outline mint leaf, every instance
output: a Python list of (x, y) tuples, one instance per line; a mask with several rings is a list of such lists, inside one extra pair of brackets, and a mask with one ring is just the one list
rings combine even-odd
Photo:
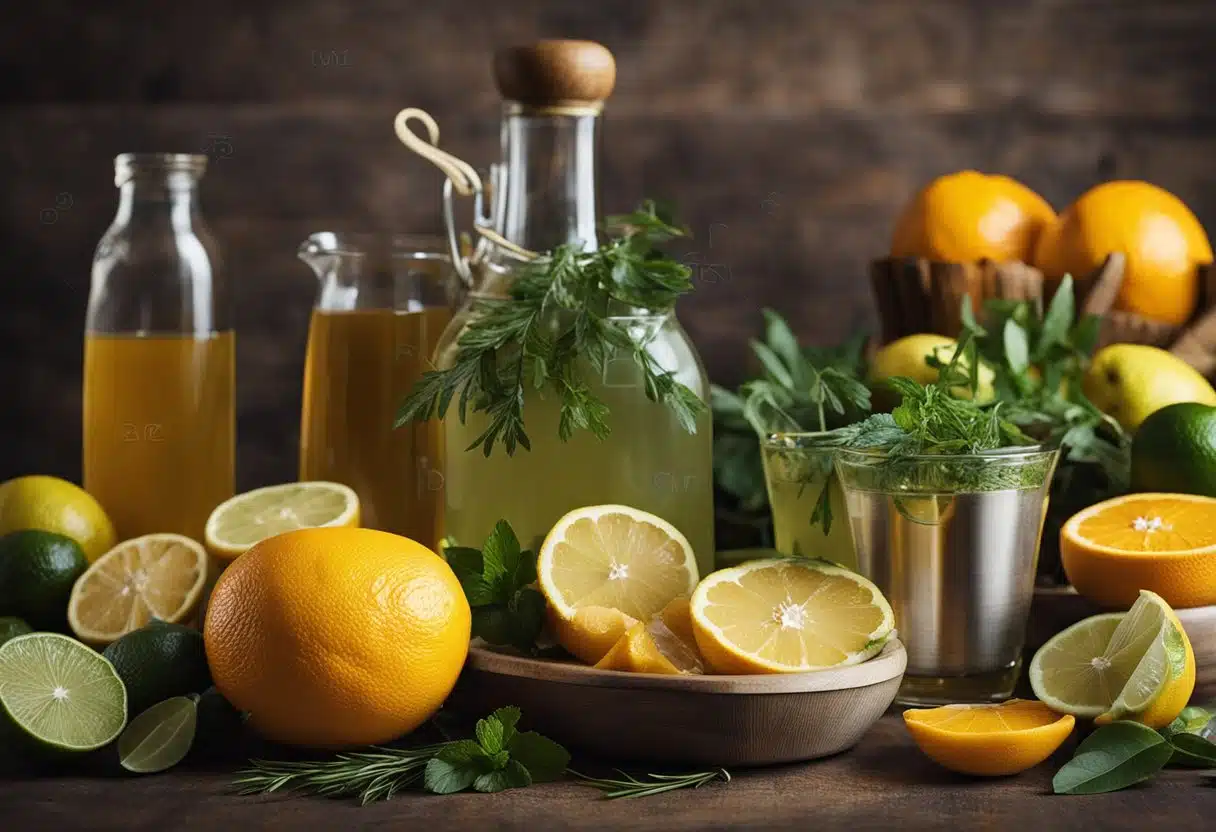
[(503, 772), (507, 784), (507, 788), (520, 788), (530, 786), (534, 781), (528, 769), (518, 762), (513, 760), (509, 763), (507, 767)]
[(455, 574), (462, 580), (467, 576), (481, 578), (483, 573), (483, 560), (481, 551), (475, 548), (454, 546), (448, 546), (443, 553), (445, 558)]
[(517, 733), (516, 728), (521, 716), (520, 708), (512, 706), (507, 706), (498, 709), (491, 714), (490, 718), (499, 722), (503, 727), (503, 747), (507, 749)]
[(475, 726), (475, 735), (478, 743), (486, 754), (492, 756), (498, 754), (505, 749), (504, 728), (503, 723), (492, 717), (478, 720)]
[(544, 597), (537, 589), (525, 588), (517, 592), (507, 607), (507, 616), (510, 628), (510, 638), (509, 643), (524, 651), (531, 650), (535, 645), (536, 640), (543, 627), (545, 617), (546, 603)]
[(472, 608), (472, 624), (471, 633), (473, 637), (482, 639), (492, 645), (510, 645), (515, 643), (513, 625), (505, 604), (491, 604)]
[(476, 791), (484, 793), (496, 793), (511, 788), (511, 778), (506, 770), (497, 770), (479, 775), (473, 782), (473, 787)]
[(534, 731), (518, 733), (511, 741), (509, 748), (512, 759), (525, 766), (533, 782), (550, 782), (558, 779), (563, 775), (570, 760), (570, 755), (561, 745)]
[(487, 769), (489, 761), (482, 749), (478, 744), (469, 740), (460, 740), (447, 745), (428, 761), (424, 770), (423, 784), (425, 789), (437, 794), (450, 794), (462, 791), (470, 787), (479, 776)]
[(479, 775), (478, 769), (470, 765), (455, 765), (437, 757), (428, 761), (424, 770), (424, 789), (436, 794), (453, 794), (469, 788)]
[(1194, 733), (1180, 732), (1171, 736), (1168, 741), (1174, 750), (1168, 764), (1194, 768), (1209, 769), (1216, 768), (1216, 744), (1205, 738)]
[[(488, 585), (495, 587), (500, 586), (500, 580), (508, 569), (507, 563), (515, 564), (520, 553), (519, 542), (510, 525), (504, 520), (499, 520), (483, 545), (481, 553), (483, 561), (482, 577)], [(500, 600), (507, 600), (500, 596)]]
[(1080, 744), (1073, 759), (1059, 770), (1053, 779), (1053, 789), (1056, 794), (1096, 794), (1116, 791), (1152, 777), (1169, 761), (1173, 753), (1173, 747), (1157, 732), (1137, 722), (1121, 721), (1100, 727)]

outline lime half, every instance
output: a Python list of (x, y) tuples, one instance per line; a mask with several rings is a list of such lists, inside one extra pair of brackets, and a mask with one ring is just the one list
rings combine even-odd
[(1168, 609), (1157, 595), (1145, 591), (1127, 613), (1102, 614), (1085, 619), (1060, 632), (1033, 656), (1029, 672), (1032, 687), (1037, 697), (1056, 711), (1084, 718), (1094, 718), (1109, 712), (1114, 719), (1142, 712), (1155, 701), (1171, 678), (1171, 665), (1177, 663), (1176, 654), (1182, 649), (1181, 636), (1167, 614)]
[(0, 645), (0, 704), (5, 718), (38, 743), (62, 751), (89, 751), (107, 745), (121, 733), (126, 723), (126, 693), (124, 685), (111, 664), (95, 651), (68, 637), (49, 633), (35, 633), (16, 637)]

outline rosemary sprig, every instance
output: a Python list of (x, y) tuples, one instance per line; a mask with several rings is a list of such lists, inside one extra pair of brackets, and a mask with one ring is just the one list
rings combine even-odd
[(603, 792), (606, 799), (628, 799), (646, 797), (680, 789), (690, 788), (697, 789), (715, 780), (721, 780), (729, 784), (731, 776), (726, 769), (720, 768), (715, 770), (682, 774), (646, 774), (636, 777), (617, 769), (620, 778), (602, 778), (590, 777), (569, 769), (569, 773)]
[(640, 368), (646, 397), (669, 407), (685, 430), (695, 434), (697, 417), (706, 407), (697, 395), (657, 364), (645, 347), (655, 333), (637, 325), (638, 316), (669, 313), (678, 298), (691, 290), (690, 268), (663, 255), (657, 246), (687, 232), (663, 220), (656, 205), (649, 201), (633, 214), (609, 218), (609, 225), (624, 232), (592, 252), (567, 243), (523, 267), (504, 298), (476, 300), (468, 324), (459, 339), (451, 367), (425, 373), (401, 407), (396, 425), (445, 417), (454, 399), (462, 424), (470, 412), (487, 414), (488, 425), (467, 450), (481, 447), (487, 457), (498, 443), (512, 456), (518, 447), (531, 448), (524, 422), (525, 390), (551, 391), (560, 397), (559, 437), (565, 442), (578, 430), (586, 430), (602, 440), (610, 434), (608, 409), (583, 379), (586, 368), (602, 376), (610, 362), (624, 352)]
[(246, 795), (272, 793), (278, 791), (302, 791), (328, 797), (358, 797), (362, 805), (389, 799), (402, 790), (415, 785), (422, 780), (428, 762), (449, 743), (441, 743), (413, 748), (374, 748), (368, 751), (340, 753), (335, 759), (324, 761), (287, 761), (251, 760), (249, 768), (240, 772), (234, 782), (239, 794)]

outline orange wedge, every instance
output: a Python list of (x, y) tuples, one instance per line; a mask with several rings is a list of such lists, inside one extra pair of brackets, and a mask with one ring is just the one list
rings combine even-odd
[(1061, 559), (1070, 582), (1081, 594), (1103, 607), (1122, 610), (1133, 606), (1143, 588), (1157, 594), (1175, 609), (1216, 604), (1216, 498), (1183, 494), (1141, 493), (1117, 497), (1094, 505), (1074, 515), (1060, 531)]
[(1055, 713), (1040, 701), (1015, 699), (1001, 704), (951, 705), (930, 709), (910, 709), (903, 713), (905, 724), (913, 739), (925, 754), (944, 767), (959, 773), (982, 776), (1001, 776), (1019, 773), (1044, 761), (1069, 737), (1075, 725), (1075, 717)]

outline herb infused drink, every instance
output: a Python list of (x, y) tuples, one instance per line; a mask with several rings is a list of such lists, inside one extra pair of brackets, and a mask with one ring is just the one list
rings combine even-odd
[[(444, 535), (462, 546), (480, 546), (499, 520), (506, 519), (526, 546), (538, 544), (565, 512), (591, 504), (622, 504), (657, 514), (675, 525), (692, 543), (702, 573), (713, 567), (712, 433), (706, 373), (673, 310), (676, 299), (691, 288), (689, 269), (660, 254), (656, 245), (682, 233), (664, 222), (652, 205), (617, 222), (618, 236), (604, 241), (597, 221), (596, 160), (599, 114), (616, 78), (613, 57), (601, 45), (577, 41), (547, 41), (497, 54), (495, 76), (504, 99), (503, 164), (493, 167), (491, 187), (484, 187), (474, 169), (433, 146), (439, 131), (427, 114), (407, 109), (397, 116), (397, 134), (407, 146), (437, 164), (448, 175), (450, 191), (474, 196), (478, 243), (468, 258), (456, 257), (457, 268), (472, 288), (469, 301), (448, 326), (435, 356), (439, 372), (426, 376), (404, 404), (399, 425), (438, 416), (444, 421)], [(427, 125), (431, 144), (411, 133), (407, 123), (415, 118)], [(461, 253), (449, 210), (449, 236), (453, 254)], [(487, 192), (494, 200), (488, 212), (481, 212)]]
[[(817, 446), (816, 441), (820, 435), (811, 433), (772, 434), (761, 441), (762, 459), (773, 524), (776, 550), (786, 554), (823, 558), (855, 570), (857, 563), (843, 493), (838, 479), (832, 476), (834, 448)], [(827, 488), (828, 532), (824, 531), (819, 505), (823, 498)]]

